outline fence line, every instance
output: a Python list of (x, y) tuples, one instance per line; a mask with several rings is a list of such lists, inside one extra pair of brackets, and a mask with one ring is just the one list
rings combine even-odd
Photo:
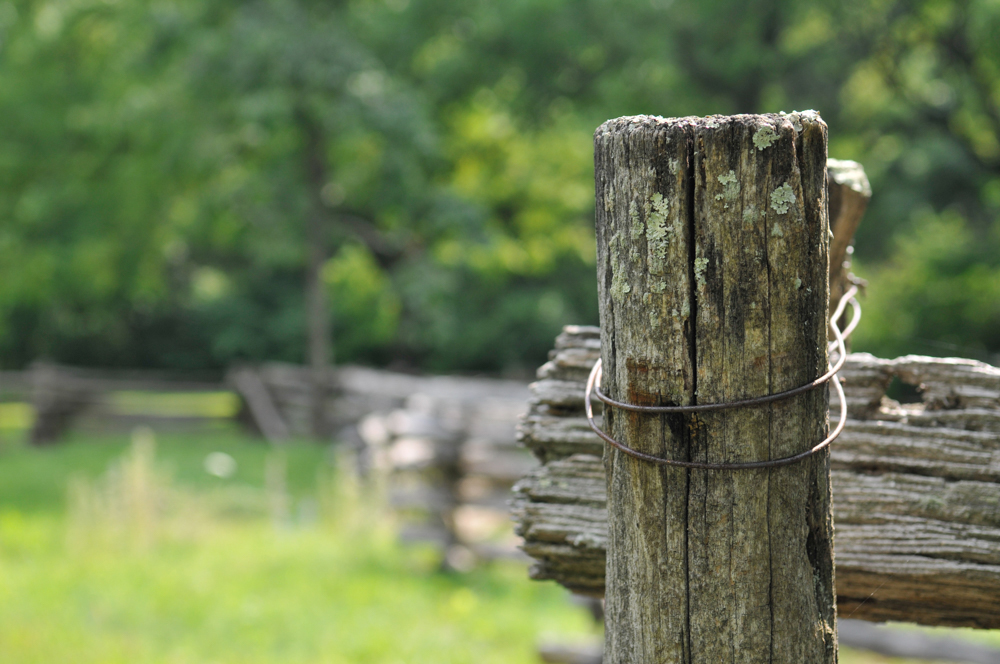
[[(843, 371), (849, 415), (845, 431), (831, 449), (833, 481), (837, 595), (840, 615), (876, 621), (900, 620), (927, 624), (1000, 628), (1000, 515), (996, 509), (1000, 496), (1000, 369), (972, 360), (910, 356), (888, 361), (858, 352), (850, 355)], [(517, 484), (514, 510), (526, 552), (535, 559), (532, 577), (555, 580), (577, 592), (597, 596), (603, 595), (607, 532), (603, 443), (588, 428), (583, 412), (585, 376), (600, 353), (599, 330), (592, 327), (567, 327), (557, 340), (553, 359), (539, 370), (539, 381), (532, 385), (532, 404), (520, 427), (521, 440), (544, 464)], [(899, 404), (884, 395), (893, 379), (921, 389), (921, 403)]]

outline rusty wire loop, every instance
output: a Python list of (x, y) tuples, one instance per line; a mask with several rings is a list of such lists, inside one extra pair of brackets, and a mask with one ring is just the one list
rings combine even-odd
[[(846, 397), (839, 379), (832, 381), (840, 402), (840, 418), (833, 432), (826, 438), (806, 451), (790, 456), (772, 460), (736, 463), (714, 463), (666, 459), (635, 450), (619, 442), (603, 431), (594, 420), (591, 398), (592, 393), (607, 405), (635, 412), (663, 414), (668, 413), (689, 413), (706, 412), (765, 404), (784, 399), (812, 390), (830, 381), (841, 368), (846, 360), (846, 347), (844, 341), (860, 322), (861, 308), (855, 297), (858, 291), (857, 286), (853, 286), (844, 294), (830, 318), (830, 326), (836, 340), (830, 343), (829, 352), (836, 350), (838, 354), (837, 362), (822, 376), (809, 383), (783, 392), (730, 402), (681, 406), (644, 406), (617, 401), (603, 394), (598, 387), (602, 373), (602, 360), (598, 359), (590, 373), (586, 386), (585, 397), (586, 417), (591, 428), (602, 439), (619, 450), (636, 458), (654, 464), (688, 468), (718, 470), (735, 470), (778, 467), (792, 464), (826, 448), (838, 437), (846, 424), (847, 414)], [(852, 305), (852, 319), (843, 333), (837, 328), (837, 322), (848, 304)]]

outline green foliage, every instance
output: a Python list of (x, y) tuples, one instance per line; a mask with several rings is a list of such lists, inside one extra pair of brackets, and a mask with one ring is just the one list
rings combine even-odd
[[(910, 353), (971, 357), (998, 364), (1000, 344), (1000, 268), (991, 257), (982, 255), (990, 248), (976, 245), (975, 236), (964, 219), (955, 212), (936, 215), (928, 212), (923, 215), (916, 230), (898, 240), (890, 261), (869, 273), (865, 270), (859, 271), (874, 284), (865, 304), (864, 324), (857, 330), (856, 345), (861, 349), (876, 348), (889, 357)], [(970, 265), (970, 257), (981, 258)]]
[[(871, 298), (885, 320), (910, 321), (895, 331), (888, 322), (859, 337), (858, 347), (885, 354), (916, 350), (923, 338), (948, 352), (998, 353), (993, 285), (1000, 255), (1000, 11), (995, 2), (922, 0), (917, 2), (758, 0), (665, 1), (543, 0), (456, 3), (444, 0), (262, 0), (233, 4), (186, 0), (129, 2), (16, 0), (0, 6), (0, 251), (0, 366), (19, 367), (40, 356), (83, 364), (216, 369), (238, 360), (304, 359), (306, 323), (302, 283), (309, 249), (318, 245), (329, 260), (324, 276), (333, 312), (336, 360), (402, 364), (438, 370), (516, 370), (539, 365), (560, 324), (597, 322), (593, 264), (591, 132), (604, 118), (639, 113), (678, 115), (820, 109), (831, 128), (830, 156), (863, 162), (876, 192), (858, 236), (857, 256), (869, 269)], [(944, 236), (959, 228), (964, 239), (956, 244)]]
[(327, 262), (324, 271), (324, 280), (333, 298), (334, 337), (337, 341), (337, 352), (351, 358), (366, 357), (375, 361), (387, 359), (378, 357), (378, 353), (395, 339), (398, 332), (401, 305), (399, 297), (386, 274), (382, 271), (367, 248), (358, 244), (347, 244)]

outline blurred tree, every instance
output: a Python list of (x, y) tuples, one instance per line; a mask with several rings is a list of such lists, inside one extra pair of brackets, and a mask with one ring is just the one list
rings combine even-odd
[(591, 131), (606, 118), (628, 114), (690, 115), (820, 108), (831, 127), (831, 156), (860, 160), (872, 179), (875, 197), (859, 233), (858, 254), (879, 311), (859, 330), (858, 347), (885, 354), (912, 350), (999, 353), (1000, 300), (993, 296), (1000, 260), (1000, 7), (986, 0), (703, 0), (514, 0), (506, 3), (440, 0), (257, 0), (246, 3), (182, 0), (133, 2), (19, 0), (0, 7), (0, 256), (0, 364), (17, 367), (40, 355), (78, 363), (215, 368), (237, 360), (285, 359), (323, 365), (332, 338), (340, 361), (363, 361), (438, 370), (526, 370), (538, 364), (562, 323), (597, 321), (593, 261)]
[(208, 226), (235, 224), (234, 246), (208, 246), (211, 261), (227, 254), (253, 269), (265, 264), (295, 270), (304, 268), (307, 358), (314, 375), (314, 432), (326, 436), (324, 407), (331, 353), (331, 332), (327, 289), (322, 272), (334, 249), (349, 240), (363, 246), (386, 269), (399, 262), (430, 229), (422, 221), (428, 208), (427, 165), (435, 138), (415, 96), (387, 75), (380, 63), (345, 31), (340, 11), (334, 4), (296, 0), (262, 0), (239, 5), (194, 41), (190, 63), (192, 92), (202, 110), (200, 141), (217, 147), (211, 159), (222, 168), (203, 188), (203, 194), (215, 204)]
[(0, 348), (5, 365), (20, 365), (37, 356), (50, 355), (92, 364), (145, 364), (148, 360), (133, 342), (137, 327), (173, 298), (171, 276), (164, 267), (167, 251), (184, 220), (188, 181), (187, 136), (183, 123), (175, 122), (175, 110), (184, 106), (176, 97), (175, 80), (168, 75), (173, 56), (174, 17), (101, 2), (74, 3), (8, 2), (0, 4), (0, 108), (4, 128), (0, 141), (0, 330)]
[(846, 41), (862, 56), (852, 63), (840, 93), (843, 106), (840, 118), (846, 130), (839, 149), (854, 149), (871, 173), (876, 196), (858, 236), (858, 254), (871, 269), (863, 273), (870, 278), (873, 303), (879, 312), (860, 329), (856, 347), (886, 355), (917, 351), (937, 355), (968, 355), (1000, 364), (1000, 300), (996, 286), (1000, 268), (1000, 40), (1000, 5), (972, 0), (926, 0), (914, 3), (846, 3), (837, 8)]
[[(916, 350), (938, 354), (973, 354), (996, 361), (1000, 356), (1000, 300), (992, 296), (1000, 266), (1000, 64), (1000, 7), (995, 2), (968, 0), (873, 1), (729, 0), (641, 2), (530, 0), (508, 3), (454, 3), (443, 0), (413, 0), (394, 3), (359, 3), (355, 12), (367, 21), (369, 41), (400, 74), (415, 77), (448, 122), (491, 100), (505, 110), (511, 135), (559, 135), (572, 116), (581, 132), (608, 117), (649, 112), (664, 115), (754, 112), (819, 108), (831, 127), (831, 156), (861, 160), (872, 180), (876, 196), (858, 235), (858, 254), (871, 279), (874, 302), (885, 311), (861, 328), (857, 347), (885, 354)], [(480, 174), (488, 158), (465, 148), (452, 173), (461, 182), (478, 162)], [(563, 213), (557, 226), (590, 231), (571, 213)], [(481, 191), (504, 191), (500, 180), (490, 176)], [(409, 40), (391, 39), (406, 22)], [(947, 260), (934, 255), (947, 250)], [(903, 272), (914, 278), (907, 286)]]

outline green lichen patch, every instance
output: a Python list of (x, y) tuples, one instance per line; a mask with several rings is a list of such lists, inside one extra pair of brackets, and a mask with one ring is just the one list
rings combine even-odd
[(945, 501), (940, 497), (931, 495), (920, 500), (920, 504), (926, 509), (933, 512), (941, 510), (945, 505)]
[(642, 235), (644, 228), (641, 220), (636, 202), (632, 200), (629, 205), (629, 218), (631, 223), (632, 237), (633, 241), (637, 239)]
[(613, 275), (612, 279), (611, 294), (613, 300), (619, 303), (625, 302), (626, 297), (631, 291), (631, 286), (620, 271), (616, 271)]
[(761, 212), (757, 209), (755, 205), (751, 204), (744, 209), (742, 216), (743, 228), (748, 230), (754, 227), (758, 220), (762, 218)]
[[(621, 269), (615, 270), (612, 275), (611, 294), (612, 299), (616, 302), (621, 303), (625, 301), (626, 297), (631, 291), (631, 287), (627, 280), (627, 275), (625, 270)], [(610, 246), (611, 255), (612, 259), (611, 264), (621, 266), (626, 265), (622, 239), (620, 235), (615, 234), (611, 241)]]
[(728, 174), (718, 176), (719, 183), (723, 185), (723, 193), (716, 195), (716, 200), (725, 200), (731, 202), (736, 200), (740, 192), (741, 186), (734, 171), (730, 170)]
[(779, 115), (787, 119), (791, 122), (792, 126), (797, 133), (801, 133), (804, 129), (803, 121), (810, 124), (820, 122), (821, 118), (819, 112), (812, 110), (805, 110), (803, 111), (794, 111), (790, 113), (780, 112)]
[(694, 269), (695, 279), (698, 286), (703, 288), (706, 284), (705, 275), (705, 271), (709, 262), (707, 258), (696, 258), (694, 261)]
[(661, 275), (665, 273), (667, 252), (671, 235), (673, 230), (667, 223), (670, 205), (668, 200), (658, 192), (652, 195), (649, 202), (650, 209), (647, 215), (646, 226), (646, 234), (648, 246), (648, 266), (650, 273)]
[(770, 196), (771, 204), (771, 208), (775, 210), (778, 214), (785, 214), (789, 211), (790, 207), (795, 201), (795, 197), (791, 186), (786, 182), (772, 192)]
[(763, 126), (754, 135), (752, 139), (755, 146), (757, 147), (758, 151), (762, 151), (766, 148), (771, 146), (777, 139), (777, 135), (770, 126)]
[(800, 118), (800, 113), (796, 111), (791, 112), (793, 113), (787, 113), (782, 111), (778, 113), (780, 116), (788, 118), (790, 120), (795, 131), (800, 133), (803, 129)]
[(717, 178), (719, 182), (725, 186), (736, 184), (738, 188), (738, 181), (734, 170), (730, 170), (728, 174), (718, 176)]
[(651, 196), (650, 202), (654, 215), (657, 215), (661, 221), (665, 221), (666, 217), (669, 212), (669, 201), (663, 197), (658, 191)]

